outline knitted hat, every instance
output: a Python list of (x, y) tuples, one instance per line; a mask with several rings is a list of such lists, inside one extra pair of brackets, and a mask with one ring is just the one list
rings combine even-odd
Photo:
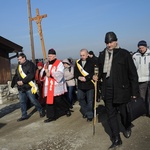
[(70, 63), (68, 59), (65, 59), (61, 62), (64, 63), (68, 63), (66, 64), (70, 65)]
[(48, 54), (51, 54), (56, 55), (56, 51), (52, 48), (50, 50), (49, 48)]
[(37, 65), (38, 66), (39, 66), (43, 67), (43, 63), (42, 62), (38, 62)]
[(116, 34), (113, 32), (107, 32), (105, 36), (105, 42), (106, 44), (110, 43), (114, 41), (117, 41), (118, 40)]
[(94, 52), (93, 51), (89, 51), (90, 56), (91, 55), (94, 55)]
[(143, 46), (147, 47), (147, 45), (146, 41), (142, 40), (140, 41), (139, 41), (137, 46), (140, 47), (138, 46)]

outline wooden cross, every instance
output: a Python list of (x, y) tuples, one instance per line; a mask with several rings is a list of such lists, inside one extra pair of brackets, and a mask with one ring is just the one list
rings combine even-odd
[(42, 30), (41, 22), (42, 18), (46, 18), (47, 16), (47, 14), (41, 15), (39, 13), (39, 9), (36, 9), (36, 17), (31, 18), (32, 22), (33, 20), (36, 21), (38, 28), (38, 30), (40, 37), (42, 48), (44, 59), (46, 59), (46, 52), (45, 48), (43, 35)]

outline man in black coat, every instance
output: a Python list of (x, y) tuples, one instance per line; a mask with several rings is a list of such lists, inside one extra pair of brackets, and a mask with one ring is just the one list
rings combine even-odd
[[(93, 62), (95, 66), (98, 66), (98, 57), (96, 57), (93, 51), (89, 51), (89, 57)], [(97, 88), (97, 94), (96, 101), (99, 102), (100, 102), (101, 98), (101, 94), (99, 82), (98, 81)]]
[(118, 124), (117, 116), (118, 108), (120, 113), (122, 123), (125, 128), (123, 135), (128, 139), (131, 135), (131, 123), (129, 119), (127, 114), (126, 105), (131, 99), (131, 98), (135, 98), (139, 95), (138, 78), (137, 72), (134, 63), (132, 59), (132, 57), (128, 51), (119, 47), (116, 34), (113, 32), (108, 32), (105, 37), (106, 49), (105, 47), (104, 51), (100, 52), (99, 59), (99, 78), (102, 82), (102, 99), (104, 100), (107, 113), (109, 121), (109, 123), (112, 133), (112, 144), (109, 148), (113, 148), (118, 146), (122, 144), (122, 141), (120, 137), (119, 122)]
[(94, 85), (91, 80), (94, 74), (94, 65), (93, 61), (89, 58), (88, 57), (88, 53), (87, 49), (81, 49), (80, 51), (80, 55), (81, 59), (77, 60), (75, 66), (74, 72), (74, 76), (77, 80), (77, 84), (78, 88), (77, 94), (80, 106), (81, 106), (81, 108), (80, 110), (83, 116), (83, 118), (87, 118), (87, 121), (92, 121), (93, 117), (93, 107), (94, 89)]
[(27, 114), (27, 98), (34, 104), (36, 108), (39, 112), (40, 113), (40, 117), (44, 117), (45, 115), (45, 113), (42, 107), (38, 101), (35, 96), (36, 92), (36, 87), (34, 83), (35, 73), (35, 69), (36, 71), (35, 65), (33, 63), (26, 59), (26, 55), (24, 53), (20, 53), (18, 56), (18, 65), (16, 71), (16, 72), (12, 81), (11, 87), (13, 88), (15, 85), (16, 83), (18, 88), (19, 93), (19, 97), (21, 110), (22, 114), (21, 118), (20, 118), (16, 121), (22, 121), (27, 119), (30, 117)]
[(89, 58), (91, 58), (91, 59), (96, 66), (98, 62), (98, 57), (96, 57), (93, 51), (89, 51)]

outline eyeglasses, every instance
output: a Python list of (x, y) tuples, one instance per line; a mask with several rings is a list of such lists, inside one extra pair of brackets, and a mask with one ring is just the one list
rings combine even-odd
[(17, 60), (19, 61), (23, 59), (21, 58), (19, 59)]

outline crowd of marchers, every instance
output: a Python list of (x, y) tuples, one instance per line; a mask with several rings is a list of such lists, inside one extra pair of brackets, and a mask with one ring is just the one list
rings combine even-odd
[(113, 32), (107, 32), (104, 39), (106, 46), (103, 51), (99, 52), (99, 57), (96, 57), (93, 51), (88, 51), (85, 47), (79, 51), (80, 55), (80, 59), (76, 60), (74, 63), (72, 59), (67, 58), (62, 61), (56, 57), (56, 51), (52, 48), (48, 50), (48, 58), (43, 62), (38, 62), (36, 65), (27, 59), (25, 53), (18, 53), (18, 64), (15, 75), (14, 75), (11, 86), (12, 88), (17, 85), (19, 93), (20, 106), (21, 110), (21, 117), (16, 121), (23, 121), (30, 118), (27, 112), (27, 101), (30, 101), (36, 108), (41, 118), (47, 116), (43, 123), (48, 123), (56, 120), (60, 117), (65, 115), (69, 117), (73, 111), (74, 103), (78, 100), (80, 107), (81, 116), (89, 122), (93, 121), (94, 113), (94, 102), (98, 102), (103, 99), (106, 110), (109, 124), (112, 134), (111, 138), (112, 144), (108, 149), (112, 149), (122, 145), (122, 141), (120, 135), (119, 123), (117, 118), (118, 112), (119, 112), (124, 129), (123, 134), (126, 138), (130, 137), (132, 132), (131, 127), (131, 121), (128, 116), (127, 109), (127, 104), (133, 99), (141, 97), (145, 100), (150, 98), (150, 51), (148, 48), (146, 41), (142, 40), (137, 43), (138, 50), (133, 55), (127, 50), (119, 46), (117, 35)]

